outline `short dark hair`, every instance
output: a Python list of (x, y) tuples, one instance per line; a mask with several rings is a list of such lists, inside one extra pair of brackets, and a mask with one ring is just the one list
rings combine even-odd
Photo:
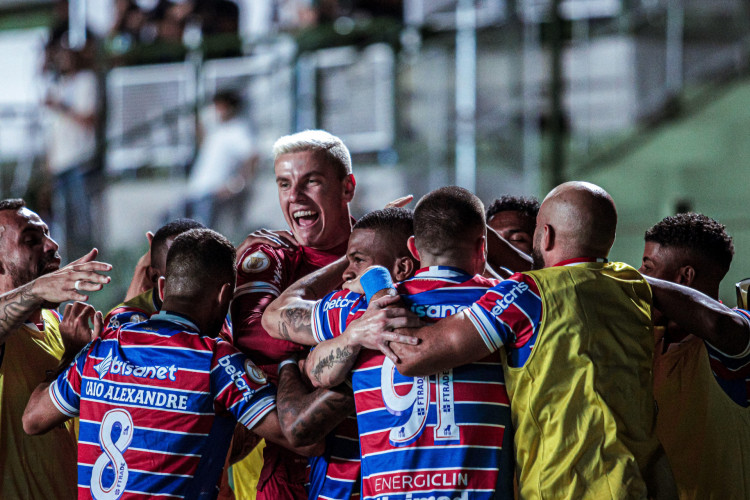
[(399, 252), (404, 255), (410, 256), (407, 245), (407, 241), (414, 233), (413, 216), (414, 212), (410, 209), (399, 207), (390, 207), (385, 209), (375, 210), (368, 213), (359, 219), (353, 226), (353, 230), (373, 230), (387, 234), (392, 237), (392, 241), (399, 244)]
[(535, 219), (539, 210), (540, 204), (537, 198), (532, 196), (527, 197), (510, 195), (504, 195), (499, 198), (495, 199), (487, 209), (486, 214), (487, 221), (498, 213), (508, 211), (516, 211), (528, 217)]
[(176, 236), (193, 229), (206, 228), (203, 224), (193, 219), (187, 218), (179, 218), (168, 223), (159, 228), (154, 235), (151, 244), (151, 255), (152, 260), (151, 265), (154, 266), (156, 259), (165, 251), (166, 241), (171, 237)]
[(486, 223), (484, 205), (478, 197), (466, 189), (456, 186), (447, 186), (435, 190), (422, 197), (417, 204), (414, 211), (414, 234), (417, 245), (436, 255), (444, 253), (461, 243), (471, 241), (476, 235), (485, 231)]
[(242, 98), (238, 92), (231, 90), (220, 90), (213, 96), (212, 101), (214, 103), (220, 102), (225, 104), (235, 111), (239, 109), (242, 104)]
[(732, 237), (727, 233), (724, 225), (705, 215), (697, 213), (683, 213), (672, 216), (668, 216), (645, 232), (645, 242), (653, 242), (666, 247), (676, 247), (704, 258), (710, 262), (715, 263), (725, 274), (729, 269), (734, 253)]
[(0, 211), (9, 210), (17, 210), (21, 208), (26, 206), (25, 200), (18, 198), (10, 198), (6, 199), (0, 200)]
[(200, 295), (208, 287), (230, 283), (234, 284), (236, 275), (235, 268), (236, 251), (233, 245), (222, 235), (210, 229), (203, 228), (190, 230), (179, 235), (174, 241), (167, 254), (167, 262), (165, 276), (169, 292), (190, 297)]

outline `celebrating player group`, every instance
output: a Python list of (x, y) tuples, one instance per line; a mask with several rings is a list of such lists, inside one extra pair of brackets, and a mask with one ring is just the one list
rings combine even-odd
[(568, 182), (553, 188), (540, 203), (532, 197), (501, 196), (486, 208), (477, 195), (455, 185), (435, 189), (410, 208), (408, 196), (354, 220), (348, 208), (356, 189), (349, 151), (339, 138), (317, 129), (283, 137), (274, 144), (274, 168), (279, 200), (289, 230), (257, 230), (236, 248), (223, 236), (191, 219), (176, 219), (149, 235), (150, 251), (138, 262), (125, 301), (103, 315), (85, 301), (109, 282), (110, 265), (96, 260), (96, 250), (63, 267), (46, 223), (20, 199), (0, 200), (0, 499), (130, 499), (143, 498), (455, 500), (513, 499), (750, 498), (750, 315), (744, 303), (734, 310), (718, 301), (719, 284), (728, 271), (735, 249), (723, 225), (703, 214), (671, 215), (646, 229), (641, 269), (608, 259), (618, 225), (615, 202), (603, 188), (586, 182)]

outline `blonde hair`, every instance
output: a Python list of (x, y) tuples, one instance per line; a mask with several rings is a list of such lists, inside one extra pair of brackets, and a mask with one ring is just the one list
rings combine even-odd
[(280, 155), (310, 151), (318, 152), (323, 155), (329, 161), (331, 165), (340, 170), (339, 174), (342, 178), (352, 173), (352, 169), (351, 158), (349, 150), (339, 138), (323, 130), (305, 130), (305, 131), (281, 137), (274, 144), (273, 148), (274, 160), (276, 160)]

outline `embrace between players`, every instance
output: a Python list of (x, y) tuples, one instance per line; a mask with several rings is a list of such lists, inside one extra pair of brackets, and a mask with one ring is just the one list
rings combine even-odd
[[(140, 293), (102, 319), (90, 306), (70, 305), (80, 337), (85, 337), (92, 319), (94, 340), (71, 360), (63, 358), (60, 374), (34, 389), (23, 417), (24, 430), (39, 434), (79, 415), (77, 487), (79, 499), (163, 494), (193, 498), (215, 498), (227, 455), (254, 438), (235, 430), (235, 421), (266, 439), (257, 498), (377, 498), (381, 500), (531, 498), (673, 498), (697, 491), (685, 478), (693, 472), (673, 467), (682, 438), (660, 444), (654, 397), (654, 304), (671, 320), (672, 332), (686, 326), (705, 348), (715, 350), (735, 374), (748, 364), (750, 331), (746, 317), (719, 304), (711, 290), (666, 274), (651, 273), (696, 289), (647, 278), (626, 264), (606, 261), (615, 236), (617, 215), (613, 199), (600, 187), (582, 182), (565, 183), (550, 192), (539, 207), (534, 226), (519, 210), (501, 217), (516, 228), (488, 228), (482, 201), (461, 187), (443, 187), (425, 195), (413, 211), (395, 206), (369, 213), (354, 223), (347, 208), (356, 190), (348, 151), (340, 140), (319, 130), (280, 138), (273, 149), (280, 204), (292, 234), (260, 231), (246, 239), (237, 255), (224, 237), (182, 221), (155, 235)], [(103, 284), (104, 264), (89, 264), (72, 288), (94, 291)], [(748, 394), (733, 392), (738, 414), (745, 410)], [(727, 454), (718, 444), (701, 451), (709, 456)], [(742, 475), (742, 458), (730, 459), (732, 470)], [(700, 262), (712, 273), (713, 252)], [(731, 488), (748, 488), (744, 473)]]

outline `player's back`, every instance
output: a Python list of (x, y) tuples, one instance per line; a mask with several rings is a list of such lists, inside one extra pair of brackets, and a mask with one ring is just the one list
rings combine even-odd
[[(99, 496), (103, 493), (118, 496), (117, 490), (148, 495), (196, 495), (200, 492), (210, 495), (219, 478), (235, 424), (261, 418), (274, 403), (273, 391), (245, 358), (226, 342), (199, 334), (195, 326), (186, 319), (166, 313), (160, 313), (148, 321), (109, 331), (95, 344), (82, 367), (80, 384), (79, 497)], [(227, 410), (253, 400), (241, 414)], [(259, 386), (251, 387), (239, 376), (246, 374)]]
[[(352, 378), (357, 409), (362, 454), (363, 498), (413, 499), (423, 496), (470, 499), (512, 498), (513, 455), (510, 410), (499, 357), (496, 353), (479, 361), (426, 377), (407, 377), (400, 374), (392, 362), (376, 350), (361, 353)], [(436, 266), (419, 270), (413, 278), (399, 284), (397, 289), (407, 307), (424, 319), (431, 322), (460, 312), (482, 296), (495, 282), (447, 266)]]

